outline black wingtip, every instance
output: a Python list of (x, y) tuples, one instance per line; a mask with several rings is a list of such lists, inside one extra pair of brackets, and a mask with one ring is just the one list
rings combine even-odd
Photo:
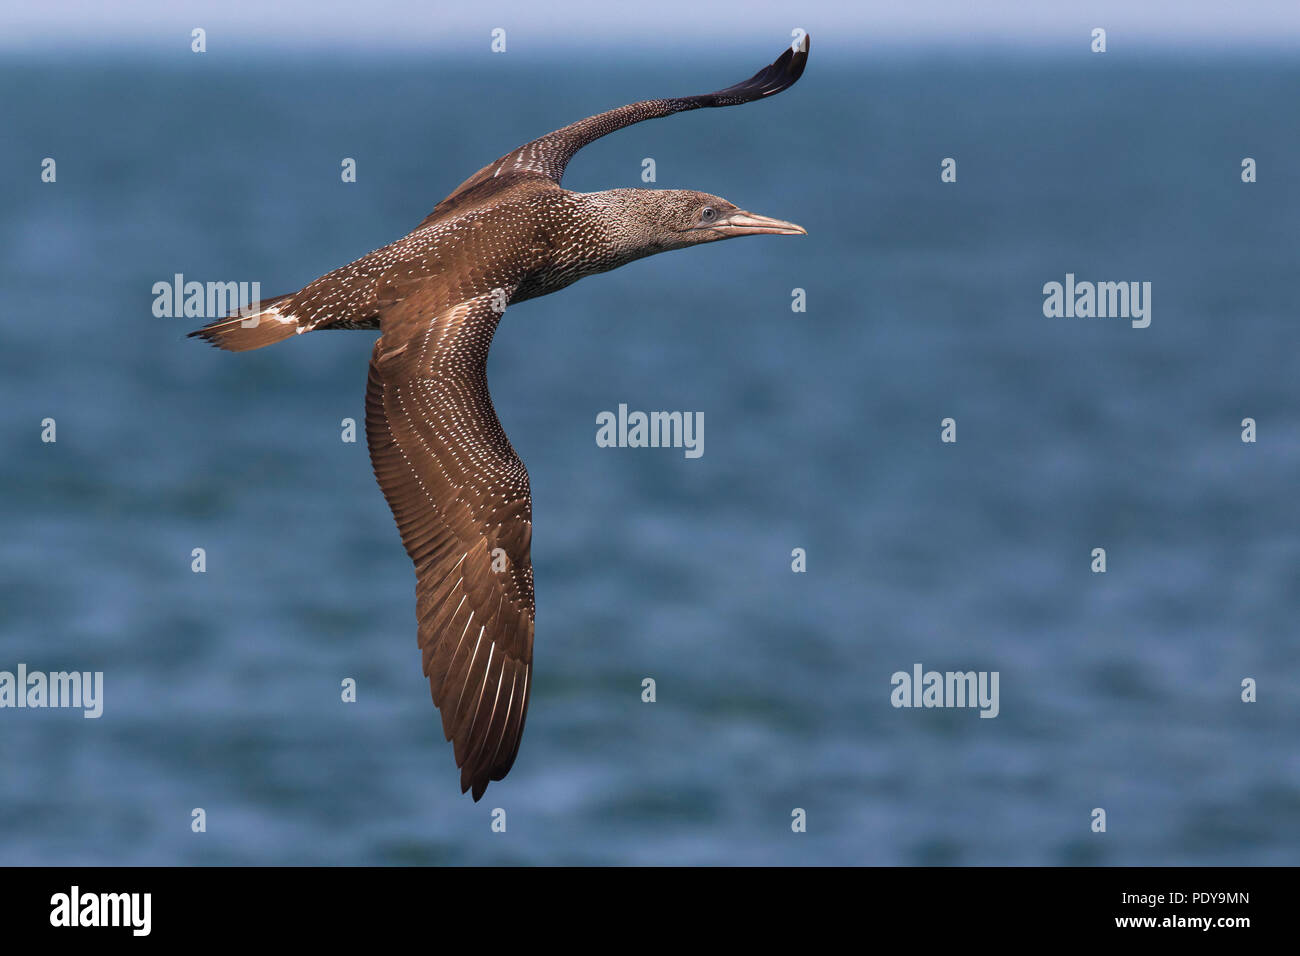
[(747, 80), (701, 98), (705, 102), (701, 105), (718, 106), (733, 105), (767, 97), (783, 91), (793, 85), (801, 76), (806, 66), (810, 45), (810, 34), (805, 33), (784, 49), (780, 57)]

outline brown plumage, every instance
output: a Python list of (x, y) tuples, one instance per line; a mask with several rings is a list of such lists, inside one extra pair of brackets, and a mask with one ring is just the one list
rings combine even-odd
[(518, 753), (532, 685), (534, 599), (530, 547), (532, 523), (528, 475), (497, 420), (486, 381), (486, 356), (506, 305), (555, 291), (581, 278), (657, 252), (743, 235), (804, 233), (797, 225), (744, 212), (721, 198), (691, 191), (623, 189), (584, 194), (563, 189), (559, 182), (570, 158), (586, 144), (621, 127), (686, 110), (741, 104), (778, 93), (796, 82), (805, 67), (809, 43), (807, 36), (747, 81), (709, 95), (639, 102), (581, 120), (512, 151), (467, 179), (409, 234), (303, 287), (191, 333), (227, 350), (245, 351), (319, 328), (378, 328), (366, 393), (367, 437), (374, 470), (416, 571), (418, 638), (431, 691), (461, 772), (461, 786), (479, 800), (489, 782), (504, 778)]

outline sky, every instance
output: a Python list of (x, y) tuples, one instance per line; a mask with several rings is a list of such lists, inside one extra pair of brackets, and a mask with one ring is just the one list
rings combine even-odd
[(480, 2), (429, 0), (45, 0), (39, 3), (0, 2), (0, 49), (115, 47), (165, 48), (187, 42), (194, 26), (207, 30), (209, 50), (263, 44), (360, 49), (419, 49), (445, 51), (480, 41), (486, 46), (492, 29), (502, 27), (515, 49), (546, 49), (611, 40), (641, 46), (677, 42), (694, 46), (786, 37), (795, 26), (822, 38), (873, 46), (933, 45), (1068, 45), (1098, 26), (1107, 30), (1109, 48), (1168, 46), (1208, 47), (1258, 45), (1295, 49), (1300, 43), (1300, 0), (916, 0), (881, 2), (862, 0), (713, 0), (650, 0), (641, 4), (608, 0), (484, 0)]

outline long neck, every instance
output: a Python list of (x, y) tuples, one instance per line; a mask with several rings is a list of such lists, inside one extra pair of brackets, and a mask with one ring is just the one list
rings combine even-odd
[(611, 270), (631, 261), (662, 251), (664, 247), (651, 241), (643, 213), (644, 200), (638, 201), (637, 190), (608, 190), (590, 193), (565, 192), (561, 206), (550, 213), (559, 220), (550, 231), (553, 244), (549, 264), (538, 273), (529, 277), (514, 297), (515, 301), (553, 292), (587, 276)]
[(665, 250), (666, 245), (660, 241), (650, 215), (654, 211), (650, 191), (633, 189), (615, 189), (590, 193), (572, 193), (583, 220), (589, 224), (596, 238), (593, 244), (600, 266), (592, 271), (607, 271), (626, 263)]

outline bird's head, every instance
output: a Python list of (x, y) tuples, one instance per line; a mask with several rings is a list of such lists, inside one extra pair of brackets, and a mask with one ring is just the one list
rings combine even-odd
[(621, 251), (633, 258), (698, 244), (749, 235), (804, 235), (807, 231), (796, 224), (747, 212), (721, 197), (691, 190), (619, 189), (588, 195), (601, 198), (602, 216)]

